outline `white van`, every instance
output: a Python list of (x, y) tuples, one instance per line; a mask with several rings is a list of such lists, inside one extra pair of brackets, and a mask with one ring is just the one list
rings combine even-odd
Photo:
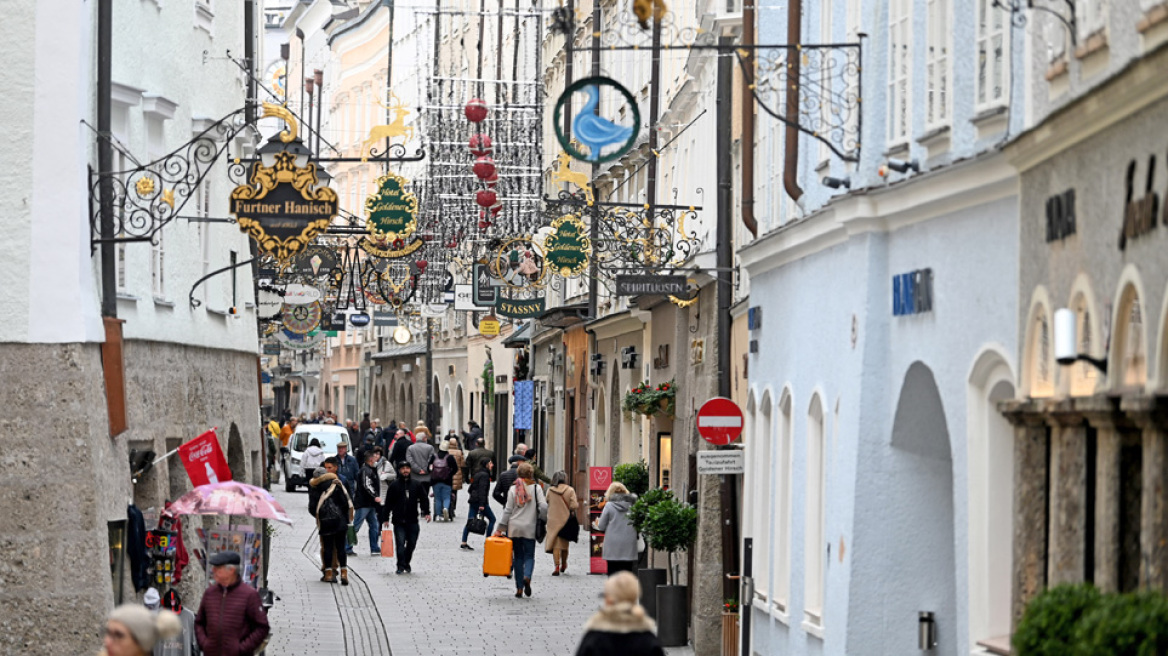
[(311, 477), (311, 472), (306, 473), (302, 470), (301, 463), (304, 451), (308, 448), (311, 440), (316, 439), (327, 456), (335, 456), (337, 452), (337, 444), (350, 438), (348, 432), (344, 427), (330, 424), (299, 424), (289, 441), (289, 454), (285, 457), (283, 465), (286, 492), (294, 492), (298, 486), (307, 487)]

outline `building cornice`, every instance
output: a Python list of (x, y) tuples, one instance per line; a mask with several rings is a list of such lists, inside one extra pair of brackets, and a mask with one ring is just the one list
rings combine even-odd
[(1134, 61), (1107, 81), (1047, 116), (1042, 122), (1023, 133), (1006, 146), (1005, 151), (1011, 162), (1020, 172), (1024, 172), (1046, 161), (1062, 152), (1123, 121), (1154, 103), (1168, 97), (1168, 43), (1143, 57)]
[(1017, 195), (1019, 188), (1017, 173), (1000, 151), (991, 151), (974, 158), (916, 176), (906, 181), (884, 187), (861, 190), (839, 198), (819, 212), (796, 222), (789, 223), (744, 246), (739, 253), (740, 263), (752, 277), (843, 243), (853, 236), (869, 233), (886, 233), (976, 206)]

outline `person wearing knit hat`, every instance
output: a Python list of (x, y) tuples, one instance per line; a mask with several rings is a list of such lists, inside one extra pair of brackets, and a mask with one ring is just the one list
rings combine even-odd
[(165, 610), (154, 612), (139, 604), (125, 604), (114, 609), (108, 616), (102, 650), (99, 656), (149, 656), (160, 639), (169, 639), (179, 634), (182, 630), (181, 620), (172, 612)]

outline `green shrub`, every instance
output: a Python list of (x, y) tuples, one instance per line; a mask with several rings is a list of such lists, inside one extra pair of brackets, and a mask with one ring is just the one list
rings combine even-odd
[(624, 484), (629, 491), (639, 496), (643, 495), (649, 490), (649, 472), (647, 463), (643, 459), (639, 461), (640, 462), (620, 464), (615, 467), (613, 471), (613, 479)]
[(649, 548), (668, 552), (670, 580), (675, 580), (673, 557), (675, 552), (688, 550), (696, 542), (698, 525), (696, 508), (680, 502), (669, 493), (668, 497), (650, 507), (645, 525), (645, 532)]
[(1163, 594), (1152, 592), (1104, 595), (1097, 604), (1083, 614), (1074, 628), (1072, 639), (1076, 656), (1157, 656), (1168, 653), (1168, 599)]
[(1083, 616), (1100, 604), (1101, 595), (1097, 589), (1088, 584), (1062, 585), (1048, 589), (1038, 595), (1028, 604), (1012, 638), (1014, 651), (1017, 656), (1067, 656), (1074, 653), (1072, 649), (1075, 643), (1074, 633), (1076, 625)]
[(672, 494), (668, 491), (656, 488), (645, 492), (630, 508), (627, 514), (628, 520), (634, 529), (639, 533), (645, 533), (647, 521), (650, 509), (658, 503), (668, 498), (672, 498)]

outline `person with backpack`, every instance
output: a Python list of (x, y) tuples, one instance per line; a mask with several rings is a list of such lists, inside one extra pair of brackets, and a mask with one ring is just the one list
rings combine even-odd
[(336, 582), (336, 570), (331, 566), (335, 561), (339, 569), (341, 585), (349, 585), (346, 546), (347, 529), (353, 518), (353, 506), (343, 482), (336, 476), (337, 462), (335, 458), (331, 457), (325, 460), (326, 473), (313, 479), (312, 486), (320, 491), (316, 506), (313, 510), (322, 544), (322, 563), (325, 567), (323, 581), (330, 583)]
[(449, 452), (449, 442), (443, 441), (440, 445), (441, 453), (433, 458), (430, 467), (430, 476), (435, 500), (434, 515), (436, 522), (451, 522), (450, 506), (453, 476), (458, 467), (457, 461)]

